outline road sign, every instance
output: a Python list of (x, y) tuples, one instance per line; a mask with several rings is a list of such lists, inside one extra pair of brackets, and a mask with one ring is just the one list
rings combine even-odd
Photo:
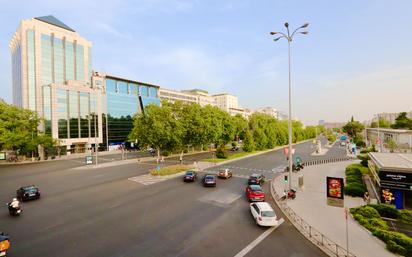
[(93, 163), (93, 156), (86, 156), (86, 161), (85, 159), (86, 165), (94, 164)]

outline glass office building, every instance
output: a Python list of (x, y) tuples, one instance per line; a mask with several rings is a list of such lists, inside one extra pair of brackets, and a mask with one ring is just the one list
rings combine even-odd
[(126, 142), (133, 125), (132, 119), (134, 115), (142, 111), (144, 107), (151, 103), (160, 104), (158, 93), (159, 87), (154, 85), (107, 75), (101, 76), (92, 71), (92, 43), (82, 37), (74, 30), (51, 15), (21, 21), (9, 44), (12, 58), (13, 102), (17, 106), (35, 111), (44, 119), (40, 129), (54, 138), (71, 153), (83, 152), (97, 144), (104, 149), (109, 149), (111, 145), (116, 145)]

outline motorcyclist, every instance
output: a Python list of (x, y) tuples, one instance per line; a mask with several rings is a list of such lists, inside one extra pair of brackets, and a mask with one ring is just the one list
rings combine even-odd
[(16, 211), (20, 209), (20, 202), (16, 199), (18, 198), (13, 198), (12, 202), (9, 203), (9, 211)]

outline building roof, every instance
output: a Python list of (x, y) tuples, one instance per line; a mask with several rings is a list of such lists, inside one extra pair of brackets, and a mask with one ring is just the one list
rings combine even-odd
[(130, 83), (132, 83), (148, 86), (160, 88), (160, 86), (156, 85), (143, 82), (133, 80), (120, 77), (106, 74), (105, 77), (111, 79), (119, 80), (124, 81)]
[(43, 22), (59, 27), (70, 31), (75, 32), (75, 30), (74, 30), (59, 20), (53, 16), (52, 15), (48, 15), (48, 16), (37, 17), (33, 19), (36, 19)]
[(374, 153), (369, 153), (369, 155), (373, 161), (377, 164), (379, 169), (388, 170), (393, 170), (411, 172), (412, 174), (412, 154), (390, 153), (378, 153), (372, 152)]
[(383, 128), (367, 128), (365, 129), (373, 131), (377, 131), (379, 130), (381, 132), (393, 133), (404, 134), (404, 133), (408, 134), (412, 134), (412, 130), (403, 129), (399, 129)]

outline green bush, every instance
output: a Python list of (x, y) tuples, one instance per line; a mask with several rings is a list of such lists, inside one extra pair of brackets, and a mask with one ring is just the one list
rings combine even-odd
[(362, 206), (356, 213), (361, 215), (365, 218), (380, 218), (380, 216), (377, 210), (369, 206)]
[(364, 186), (357, 183), (351, 183), (353, 184), (348, 184), (344, 187), (344, 191), (345, 195), (347, 195), (355, 197), (363, 197), (365, 192), (366, 192), (366, 188)]
[(399, 215), (399, 211), (391, 205), (385, 204), (370, 204), (367, 206), (369, 206), (377, 210), (381, 217), (384, 217), (393, 219), (397, 219)]
[(346, 184), (357, 183), (363, 185), (363, 182), (362, 177), (361, 177), (350, 175), (351, 176), (347, 176), (346, 179)]
[(228, 157), (228, 155), (226, 151), (223, 151), (225, 150), (221, 147), (217, 149), (216, 152), (216, 158), (225, 159), (229, 158)]
[(372, 218), (368, 220), (369, 223), (373, 229), (370, 231), (374, 231), (375, 229), (379, 229), (388, 230), (389, 228), (388, 224), (382, 219), (380, 218)]
[(207, 151), (208, 149), (208, 148), (205, 144), (202, 149), (203, 151)]
[[(368, 174), (369, 172), (369, 168), (365, 167), (360, 163), (354, 163), (356, 164), (352, 164), (346, 167), (345, 172), (346, 175), (346, 172), (353, 173), (357, 173), (359, 172), (355, 170), (359, 170), (361, 174)], [(355, 171), (352, 171), (353, 170)]]
[(369, 155), (365, 154), (360, 154), (359, 156), (358, 154), (358, 159), (362, 160), (361, 161), (361, 163), (360, 164), (365, 167), (368, 167), (368, 160), (370, 160), (370, 159)]
[[(390, 240), (391, 241), (392, 241), (405, 249), (406, 253), (403, 254), (406, 256), (412, 256), (412, 238), (409, 237), (402, 233), (395, 232), (391, 231), (388, 231), (380, 229), (376, 229), (372, 234), (388, 244)], [(392, 243), (391, 247), (395, 246)], [(388, 250), (390, 250), (389, 247)]]
[(412, 224), (412, 211), (406, 210), (403, 210), (399, 211), (399, 220), (403, 222), (408, 224)]
[(350, 169), (346, 169), (345, 174), (347, 176), (360, 176), (361, 178), (362, 174), (362, 173), (360, 169), (356, 167), (351, 167)]
[(405, 256), (407, 252), (405, 248), (395, 243), (394, 241), (390, 240), (387, 243), (387, 244), (386, 248), (390, 251), (394, 253), (395, 253)]

